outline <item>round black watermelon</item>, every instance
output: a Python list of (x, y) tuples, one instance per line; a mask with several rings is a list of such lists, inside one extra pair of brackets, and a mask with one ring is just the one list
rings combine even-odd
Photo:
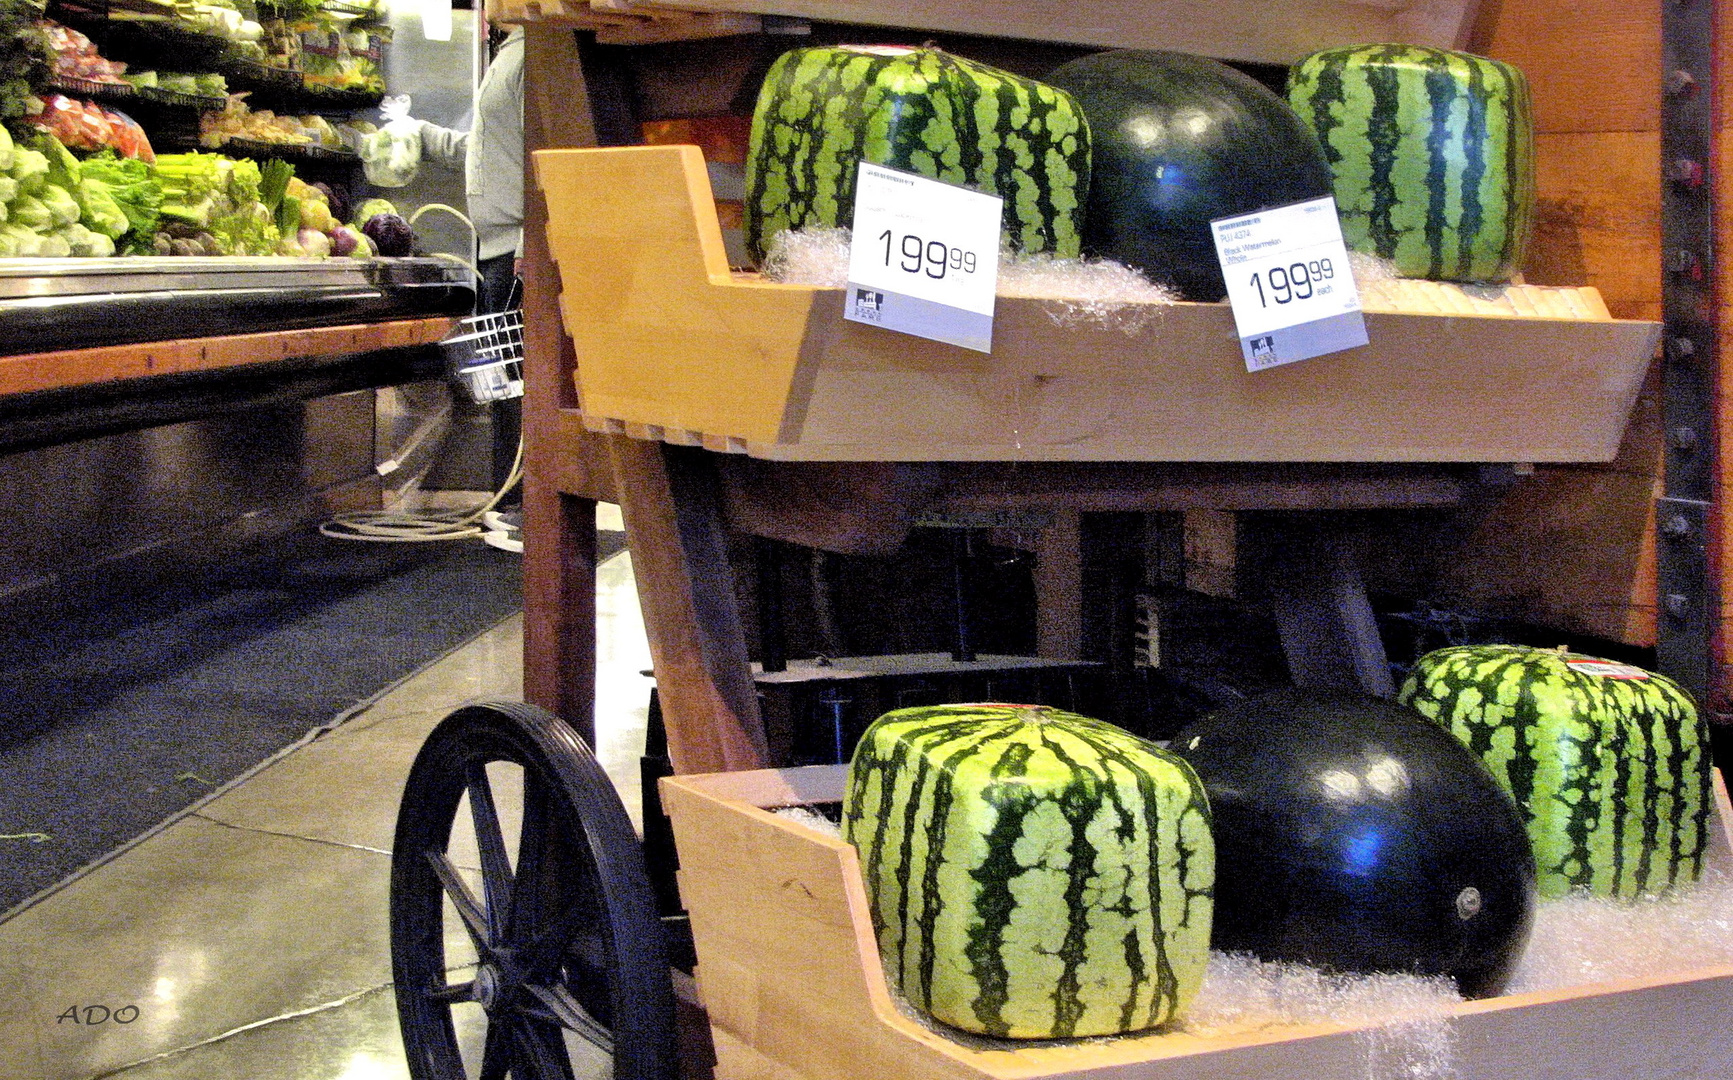
[(1226, 292), (1209, 225), (1210, 220), (1331, 195), (1333, 178), (1316, 137), (1282, 98), (1250, 77), (1213, 59), (1168, 51), (1118, 50), (1085, 56), (1054, 69), (1044, 81), (1072, 93), (1079, 102), (1092, 131), (1092, 176), (1083, 237), (1084, 254), (1114, 260), (1141, 270), (1154, 281), (1176, 287), (1186, 299), (1207, 302), (1219, 301)]
[(1193, 766), (1209, 794), (1217, 853), (1213, 947), (1277, 961), (1305, 963), (1340, 972), (1451, 975), (1471, 998), (1498, 992), (1514, 969), (1531, 929), (1535, 899), (1535, 864), (1521, 813), (1475, 755), (1412, 709), (1365, 694), (1282, 690), (1216, 711), (1181, 729), (1171, 746)]

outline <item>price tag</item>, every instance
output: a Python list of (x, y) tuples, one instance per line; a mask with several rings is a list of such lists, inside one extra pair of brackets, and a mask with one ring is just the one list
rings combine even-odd
[(1367, 344), (1359, 297), (1353, 280), (1333, 198), (1329, 196), (1276, 209), (1212, 221), (1212, 229), (1248, 371), (1256, 371)]
[(845, 298), (845, 318), (983, 352), (990, 352), (997, 272), (1002, 199), (866, 162), (858, 170), (848, 287)]

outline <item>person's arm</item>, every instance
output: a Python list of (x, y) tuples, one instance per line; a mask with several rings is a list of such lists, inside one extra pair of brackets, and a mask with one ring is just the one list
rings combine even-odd
[(465, 165), (470, 133), (442, 127), (423, 120), (419, 121), (423, 158), (446, 167), (461, 170)]

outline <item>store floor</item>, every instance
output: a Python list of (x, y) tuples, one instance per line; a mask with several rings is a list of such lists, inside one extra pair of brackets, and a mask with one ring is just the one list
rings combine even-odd
[[(460, 702), (476, 697), (521, 697), (521, 616), (514, 616), (405, 683), (329, 735), (295, 750), (0, 926), (0, 1080), (214, 1080), (384, 1080), (406, 1076), (390, 984), (387, 909), (389, 851), (400, 788), (417, 748), (433, 725)], [(599, 570), (598, 751), (636, 817), (637, 766), (650, 683), (640, 673), (650, 665), (628, 555), (622, 552)]]

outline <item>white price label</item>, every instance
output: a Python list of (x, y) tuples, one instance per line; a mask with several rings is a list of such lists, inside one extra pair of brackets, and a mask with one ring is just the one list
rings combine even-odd
[(845, 318), (983, 352), (990, 352), (996, 286), (1002, 199), (863, 161), (858, 169), (848, 287), (845, 298)]
[(1359, 297), (1353, 280), (1333, 198), (1325, 197), (1274, 209), (1212, 221), (1212, 229), (1248, 371), (1258, 370), (1368, 344)]

